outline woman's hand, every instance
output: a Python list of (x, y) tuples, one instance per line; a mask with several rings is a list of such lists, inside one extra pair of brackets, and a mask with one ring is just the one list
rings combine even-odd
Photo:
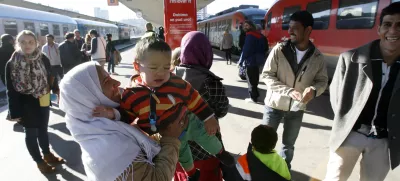
[(101, 106), (96, 107), (93, 111), (93, 112), (92, 116), (96, 117), (100, 117), (107, 118), (113, 120), (115, 119), (115, 116), (113, 108), (109, 107)]
[(181, 135), (182, 133), (186, 128), (188, 124), (188, 117), (186, 113), (184, 113), (183, 116), (181, 116), (173, 122), (166, 127), (166, 128), (159, 131), (160, 135), (164, 137), (171, 137), (176, 138), (178, 139)]

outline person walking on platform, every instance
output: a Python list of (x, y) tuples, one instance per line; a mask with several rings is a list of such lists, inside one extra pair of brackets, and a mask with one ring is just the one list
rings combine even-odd
[(226, 30), (225, 30), (220, 46), (220, 50), (224, 51), (225, 53), (225, 57), (228, 65), (232, 63), (231, 60), (232, 58), (231, 53), (233, 45), (233, 37), (231, 33), (230, 34), (229, 29), (228, 29)]
[(42, 48), (42, 52), (49, 58), (51, 66), (51, 72), (54, 77), (55, 77), (55, 81), (53, 82), (58, 83), (63, 78), (64, 72), (63, 74), (63, 69), (61, 64), (61, 60), (59, 50), (59, 46), (58, 44), (54, 42), (54, 36), (50, 34), (49, 34), (47, 35), (46, 36), (47, 42)]
[(164, 40), (165, 42), (165, 38), (164, 34), (165, 32), (163, 27), (161, 26), (159, 27), (158, 38)]
[(82, 45), (81, 49), (81, 53), (82, 52), (84, 53), (84, 57), (83, 62), (87, 62), (91, 60), (91, 56), (87, 55), (86, 56), (86, 52), (91, 50), (91, 38), (89, 34), (86, 34), (85, 41), (86, 42)]
[(73, 68), (78, 65), (82, 62), (81, 58), (82, 58), (80, 50), (77, 47), (75, 43), (74, 45), (74, 34), (71, 32), (70, 32), (65, 35), (65, 41), (59, 45), (59, 50), (61, 61), (61, 63), (64, 73), (65, 74)]
[[(50, 89), (57, 94), (59, 90), (57, 84), (53, 84), (54, 77), (50, 74), (51, 70), (51, 65), (49, 59), (39, 50), (37, 38), (33, 32), (25, 30), (17, 35), (17, 47), (15, 52), (6, 65), (6, 82), (9, 113), (12, 120), (16, 121), (24, 127), (25, 137), (25, 141), (28, 151), (42, 173), (50, 173), (55, 171), (54, 164), (60, 164), (65, 163), (65, 160), (56, 156), (50, 152), (48, 133), (48, 127), (50, 111)], [(42, 149), (43, 159), (40, 153), (39, 146)]]
[(317, 49), (309, 39), (314, 22), (312, 15), (306, 11), (297, 11), (290, 17), (289, 28), (288, 32), (291, 38), (286, 42), (280, 43), (275, 46), (270, 53), (262, 73), (262, 78), (267, 87), (267, 92), (265, 100), (265, 109), (263, 119), (263, 124), (270, 126), (277, 130), (282, 118), (284, 122), (284, 128), (282, 142), (282, 149), (280, 154), (286, 161), (290, 169), (294, 153), (294, 146), (299, 133), (306, 104), (314, 98), (322, 94), (327, 87), (328, 81), (326, 66), (322, 53)]
[(91, 56), (91, 60), (99, 62), (100, 65), (104, 67), (104, 66), (106, 62), (106, 46), (107, 44), (103, 37), (99, 36), (98, 32), (95, 30), (90, 30), (89, 33), (92, 39), (90, 52), (89, 50), (85, 53), (89, 56)]
[(15, 50), (14, 49), (14, 39), (11, 35), (7, 34), (3, 34), (1, 37), (1, 41), (2, 43), (0, 49), (0, 73), (1, 81), (2, 81), (4, 85), (6, 85), (5, 78), (5, 74), (6, 64), (11, 57)]
[(149, 37), (156, 37), (156, 35), (153, 29), (153, 25), (151, 23), (147, 23), (146, 26), (146, 31), (147, 29), (146, 33), (140, 38), (143, 39)]
[(110, 74), (117, 75), (119, 74), (115, 73), (115, 62), (116, 64), (115, 56), (114, 56), (117, 51), (115, 47), (113, 42), (112, 41), (112, 34), (107, 34), (107, 38), (106, 53), (108, 65), (108, 73)]
[(260, 74), (259, 73), (259, 67), (264, 64), (265, 60), (265, 55), (264, 51), (265, 47), (265, 42), (262, 38), (262, 34), (256, 31), (256, 25), (251, 21), (245, 21), (244, 26), (244, 30), (246, 33), (246, 37), (245, 42), (241, 56), (238, 63), (238, 67), (246, 67), (246, 80), (247, 78), (249, 97), (251, 98), (246, 99), (246, 102), (252, 102), (257, 103), (259, 95), (258, 87)]
[(76, 45), (79, 50), (85, 42), (84, 40), (80, 35), (80, 31), (77, 29), (75, 29), (74, 32), (74, 42)]
[(379, 39), (378, 39), (360, 47), (341, 54), (339, 58), (338, 62), (330, 88), (330, 101), (335, 115), (329, 144), (330, 148), (330, 158), (328, 163), (325, 181), (347, 181), (353, 169), (361, 154), (362, 156), (360, 164), (360, 181), (383, 181), (389, 172), (390, 168), (395, 169), (400, 164), (400, 49), (400, 2), (396, 2), (391, 4), (383, 9), (380, 15), (380, 24), (378, 28)]

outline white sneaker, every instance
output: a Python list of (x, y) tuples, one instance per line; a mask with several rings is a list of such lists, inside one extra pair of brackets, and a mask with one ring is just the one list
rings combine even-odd
[(248, 98), (246, 98), (245, 101), (247, 103), (258, 103), (253, 100), (254, 99)]

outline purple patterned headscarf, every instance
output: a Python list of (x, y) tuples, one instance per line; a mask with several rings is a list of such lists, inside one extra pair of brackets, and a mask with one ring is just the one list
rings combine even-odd
[(207, 69), (210, 69), (212, 65), (213, 61), (213, 53), (211, 45), (208, 39), (202, 32), (197, 31), (193, 31), (188, 33), (182, 38), (181, 45), (181, 53), (180, 57), (181, 61), (181, 64), (200, 66)]

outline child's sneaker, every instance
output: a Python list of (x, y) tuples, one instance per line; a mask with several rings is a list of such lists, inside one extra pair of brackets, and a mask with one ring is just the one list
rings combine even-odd
[(225, 151), (223, 151), (215, 156), (220, 160), (220, 162), (226, 166), (231, 167), (232, 167), (236, 164), (235, 161), (234, 157), (230, 155), (227, 151), (223, 150)]
[(188, 177), (187, 181), (199, 181), (200, 179), (200, 170), (198, 169), (196, 169), (196, 171), (192, 176)]

